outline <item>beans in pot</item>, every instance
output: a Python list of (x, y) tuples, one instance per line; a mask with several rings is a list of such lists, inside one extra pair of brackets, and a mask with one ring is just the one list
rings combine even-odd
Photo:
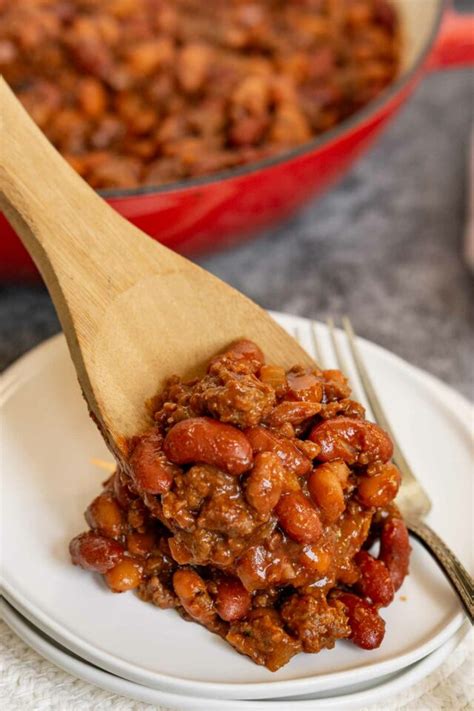
[(0, 18), (0, 70), (35, 121), (67, 160), (95, 188), (132, 188), (158, 185), (228, 169), (272, 156), (306, 142), (340, 123), (380, 94), (396, 77), (400, 63), (400, 40), (399, 19), (390, 0), (346, 0), (287, 2), (280, 0), (179, 0), (164, 2), (145, 0), (68, 0), (2, 0)]

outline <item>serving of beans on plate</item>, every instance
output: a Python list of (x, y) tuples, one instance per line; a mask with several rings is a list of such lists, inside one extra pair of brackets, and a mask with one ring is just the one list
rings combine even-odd
[(128, 455), (85, 512), (90, 530), (75, 537), (69, 546), (73, 563), (102, 576), (113, 593), (135, 589), (141, 599), (162, 608), (174, 608), (186, 619), (200, 623), (256, 662), (275, 672), (299, 652), (313, 653), (334, 647), (336, 640), (347, 640), (366, 651), (381, 645), (386, 625), (379, 611), (391, 603), (408, 572), (410, 548), (406, 527), (394, 502), (401, 476), (390, 460), (394, 448), (386, 431), (366, 420), (363, 407), (351, 399), (347, 380), (340, 371), (298, 366), (288, 370), (266, 362), (257, 344), (243, 339), (212, 359), (204, 377), (185, 382), (175, 375), (151, 402), (152, 426), (128, 441)]
[(172, 0), (0, 0), (0, 70), (34, 120), (73, 167), (96, 189), (154, 186), (234, 168), (305, 143), (346, 119), (382, 92), (396, 78), (400, 62), (400, 31), (398, 15), (389, 0)]

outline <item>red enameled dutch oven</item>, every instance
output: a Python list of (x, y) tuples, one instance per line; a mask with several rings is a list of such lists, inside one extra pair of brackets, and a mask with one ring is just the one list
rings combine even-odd
[[(426, 71), (474, 63), (474, 15), (456, 15), (447, 0), (394, 0), (401, 14), (404, 36), (403, 66), (400, 77), (379, 97), (347, 120), (318, 138), (294, 150), (233, 170), (155, 188), (103, 191), (104, 198), (119, 212), (140, 228), (172, 249), (189, 254), (202, 250), (217, 249), (250, 235), (288, 215), (307, 200), (332, 184), (371, 143), (412, 92)], [(0, 213), (0, 277), (17, 280), (37, 277), (35, 268), (12, 229)]]

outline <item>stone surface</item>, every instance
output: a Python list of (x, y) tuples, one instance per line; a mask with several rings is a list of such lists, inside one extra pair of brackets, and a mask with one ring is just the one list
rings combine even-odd
[[(235, 249), (198, 259), (201, 264), (266, 307), (319, 319), (349, 313), (358, 333), (382, 345), (437, 376), (472, 398), (474, 394), (472, 278), (462, 259), (462, 242), (467, 198), (466, 169), (469, 138), (472, 121), (473, 74), (464, 70), (430, 76), (377, 144), (332, 191), (285, 224)], [(0, 285), (0, 365), (2, 369), (32, 346), (56, 332), (59, 327), (49, 297), (42, 287)]]

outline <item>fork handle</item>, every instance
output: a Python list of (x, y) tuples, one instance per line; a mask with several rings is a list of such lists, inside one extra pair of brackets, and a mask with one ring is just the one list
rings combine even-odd
[(406, 523), (409, 530), (424, 546), (437, 562), (445, 574), (458, 596), (467, 614), (471, 624), (474, 624), (474, 581), (457, 557), (438, 535), (425, 523), (420, 520), (408, 520)]

